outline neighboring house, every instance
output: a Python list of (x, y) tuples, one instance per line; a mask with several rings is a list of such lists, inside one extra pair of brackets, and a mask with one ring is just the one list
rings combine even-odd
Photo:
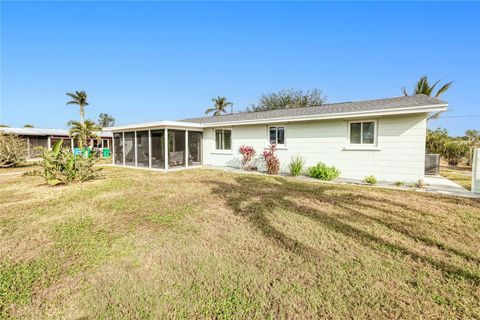
[[(263, 150), (271, 143), (278, 144), (277, 153), (281, 163), (281, 172), (287, 172), (292, 155), (300, 155), (305, 159), (306, 167), (314, 165), (320, 161), (335, 166), (341, 170), (341, 176), (347, 178), (362, 179), (368, 175), (374, 175), (377, 179), (391, 181), (414, 181), (424, 177), (425, 159), (425, 142), (428, 113), (446, 111), (448, 104), (440, 100), (423, 95), (416, 95), (384, 99), (330, 104), (315, 107), (295, 108), (268, 111), (239, 113), (188, 119), (177, 121), (164, 121), (111, 127), (106, 129), (114, 132), (114, 163), (120, 165), (135, 166), (166, 170), (170, 168), (198, 165), (207, 165), (231, 167), (240, 167), (241, 157), (238, 150), (241, 145), (249, 145), (254, 147), (259, 157)], [(256, 163), (260, 171), (264, 169), (263, 161), (257, 158)]]
[[(75, 145), (74, 142), (70, 136), (68, 130), (60, 129), (23, 128), (19, 128), (1, 127), (0, 132), (6, 134), (10, 134), (20, 136), (26, 140), (28, 148), (28, 158), (35, 158), (38, 154), (36, 147), (41, 146), (47, 148), (51, 148), (58, 140), (64, 140), (63, 145), (73, 149)], [(95, 132), (101, 139), (98, 140), (94, 139), (90, 139), (90, 144), (94, 149), (105, 148), (110, 148), (112, 144), (112, 132)]]

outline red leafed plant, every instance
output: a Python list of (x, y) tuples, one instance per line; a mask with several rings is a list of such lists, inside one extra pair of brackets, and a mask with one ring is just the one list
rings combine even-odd
[(252, 161), (256, 153), (255, 149), (251, 146), (248, 146), (244, 145), (239, 148), (239, 153), (242, 154), (242, 167), (246, 170), (252, 170), (253, 168)]
[(275, 153), (276, 149), (276, 145), (275, 144), (271, 144), (267, 150), (264, 150), (262, 156), (266, 163), (267, 169), (267, 173), (270, 174), (278, 174), (280, 169), (280, 162), (278, 158)]

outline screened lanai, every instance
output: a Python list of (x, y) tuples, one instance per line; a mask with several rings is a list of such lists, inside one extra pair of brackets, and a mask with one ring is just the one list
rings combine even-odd
[(151, 123), (128, 126), (122, 126), (110, 128), (113, 132), (113, 163), (117, 165), (121, 165), (166, 170), (176, 168), (185, 168), (202, 164), (202, 128), (193, 124), (187, 124), (179, 122), (158, 122), (156, 123)]

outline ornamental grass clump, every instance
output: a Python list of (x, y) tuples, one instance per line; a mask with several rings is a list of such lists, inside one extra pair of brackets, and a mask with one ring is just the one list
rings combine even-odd
[(253, 159), (256, 154), (255, 150), (252, 146), (248, 146), (244, 145), (239, 148), (239, 152), (242, 156), (242, 168), (245, 170), (249, 171), (254, 169), (252, 162)]
[(305, 163), (304, 158), (299, 155), (295, 155), (297, 156), (292, 156), (290, 164), (290, 171), (292, 176), (298, 176), (302, 174), (304, 165)]
[(340, 174), (340, 171), (333, 166), (330, 167), (325, 164), (321, 162), (314, 166), (309, 168), (308, 173), (310, 177), (322, 180), (326, 180), (328, 181), (336, 179)]
[(51, 150), (44, 148), (40, 148), (40, 153), (39, 157), (42, 159), (39, 165), (43, 169), (27, 172), (27, 175), (43, 176), (49, 185), (55, 185), (68, 184), (74, 182), (81, 182), (97, 178), (101, 169), (96, 169), (93, 167), (97, 160), (93, 154), (93, 153), (89, 156), (75, 155), (66, 148), (62, 148), (63, 140), (59, 140)]
[(377, 180), (375, 176), (371, 175), (370, 176), (366, 176), (364, 180), (367, 184), (372, 184), (372, 185), (377, 183)]
[(271, 144), (268, 149), (263, 151), (262, 156), (266, 163), (267, 173), (270, 174), (275, 175), (279, 173), (280, 167), (280, 162), (278, 158), (275, 153), (276, 151), (276, 146), (275, 144)]

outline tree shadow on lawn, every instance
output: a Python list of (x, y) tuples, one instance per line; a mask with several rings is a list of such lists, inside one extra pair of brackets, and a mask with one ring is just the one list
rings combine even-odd
[[(426, 254), (419, 254), (400, 244), (391, 242), (346, 222), (357, 222), (366, 225), (373, 222), (412, 240), (437, 249), (444, 254), (455, 255), (474, 264), (474, 269), (480, 265), (480, 259), (462, 251), (450, 247), (436, 240), (426, 237), (417, 230), (413, 230), (414, 224), (401, 225), (397, 222), (391, 222), (392, 217), (381, 218), (372, 216), (353, 208), (364, 208), (368, 210), (377, 210), (398, 217), (398, 212), (384, 208), (385, 204), (398, 207), (413, 214), (432, 215), (432, 213), (414, 208), (406, 204), (380, 196), (369, 195), (364, 193), (358, 194), (342, 190), (339, 186), (299, 183), (276, 177), (268, 179), (250, 176), (234, 177), (235, 182), (229, 183), (219, 179), (205, 181), (215, 195), (221, 197), (237, 216), (244, 218), (267, 238), (272, 240), (281, 247), (310, 261), (317, 261), (322, 258), (320, 252), (314, 248), (304, 244), (272, 226), (269, 222), (267, 214), (274, 213), (278, 210), (286, 210), (310, 219), (333, 231), (348, 237), (378, 251), (404, 255), (431, 266), (450, 276), (463, 278), (475, 284), (480, 286), (480, 275), (465, 268), (456, 266), (447, 262)], [(288, 198), (298, 199), (307, 198), (317, 202), (316, 207), (297, 203)], [(333, 206), (335, 211), (324, 209)], [(328, 190), (339, 191), (326, 194)], [(325, 204), (319, 208), (318, 202)]]

